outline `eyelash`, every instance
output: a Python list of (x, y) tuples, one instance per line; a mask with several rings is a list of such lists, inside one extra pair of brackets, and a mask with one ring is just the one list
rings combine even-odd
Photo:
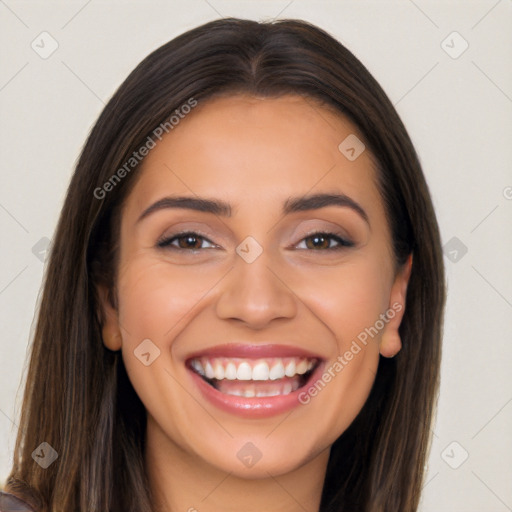
[[(163, 238), (157, 242), (157, 246), (164, 249), (168, 248), (179, 251), (197, 251), (202, 249), (187, 249), (171, 245), (173, 241), (190, 236), (206, 241), (211, 244), (214, 245), (210, 240), (196, 232), (190, 231), (186, 231), (175, 234), (171, 237)], [(355, 245), (352, 241), (345, 239), (334, 233), (321, 231), (316, 231), (309, 234), (300, 241), (299, 243), (319, 235), (325, 238), (334, 240), (339, 244), (336, 246), (323, 249), (317, 249), (319, 250), (336, 251), (351, 247)], [(309, 250), (315, 250), (314, 248)]]

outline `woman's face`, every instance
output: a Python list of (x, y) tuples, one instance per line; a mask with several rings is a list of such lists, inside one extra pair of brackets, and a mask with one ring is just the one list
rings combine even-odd
[(105, 344), (112, 349), (121, 349), (128, 375), (148, 414), (148, 442), (169, 456), (179, 456), (247, 478), (283, 474), (318, 459), (326, 460), (329, 447), (352, 422), (367, 399), (377, 371), (379, 355), (392, 356), (401, 348), (397, 330), (403, 314), (408, 271), (395, 274), (390, 234), (369, 151), (357, 144), (355, 126), (332, 111), (298, 95), (266, 100), (242, 95), (215, 99), (200, 104), (151, 150), (142, 165), (141, 174), (122, 211), (117, 289), (119, 306), (116, 312), (106, 304)]

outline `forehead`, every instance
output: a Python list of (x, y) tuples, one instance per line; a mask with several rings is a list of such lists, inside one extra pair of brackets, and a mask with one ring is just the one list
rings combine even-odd
[(269, 200), (275, 196), (281, 202), (283, 196), (329, 191), (343, 193), (363, 202), (380, 202), (373, 159), (366, 149), (354, 160), (350, 160), (338, 147), (346, 140), (362, 139), (355, 126), (340, 114), (312, 99), (293, 95), (282, 96), (278, 98), (259, 98), (243, 95), (211, 99), (199, 104), (159, 141), (146, 157), (138, 171), (140, 175), (128, 203), (137, 203), (140, 207), (167, 192), (172, 192), (222, 197), (236, 206), (248, 201)]

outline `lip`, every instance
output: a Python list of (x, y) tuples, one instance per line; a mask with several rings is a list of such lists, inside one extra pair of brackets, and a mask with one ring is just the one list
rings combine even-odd
[(204, 398), (213, 405), (223, 411), (249, 419), (266, 418), (281, 414), (303, 404), (299, 401), (299, 396), (309, 384), (321, 378), (325, 364), (325, 359), (307, 351), (293, 347), (278, 345), (232, 345), (216, 346), (216, 347), (195, 353), (189, 357), (187, 361), (197, 357), (206, 356), (217, 357), (221, 356), (228, 357), (254, 358), (275, 357), (305, 357), (318, 359), (319, 363), (305, 385), (286, 395), (281, 395), (265, 397), (255, 397), (249, 398), (226, 394), (221, 392), (209, 384), (186, 364), (187, 371), (193, 383), (199, 390)]
[(216, 346), (196, 352), (187, 356), (187, 361), (200, 357), (252, 358), (291, 357), (295, 357), (314, 358), (320, 360), (325, 360), (322, 356), (306, 350), (297, 347), (291, 346), (272, 344), (225, 344)]

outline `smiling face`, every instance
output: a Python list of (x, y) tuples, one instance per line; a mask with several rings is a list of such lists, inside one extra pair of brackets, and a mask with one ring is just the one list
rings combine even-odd
[(384, 206), (376, 185), (376, 175), (368, 149), (351, 162), (337, 147), (356, 130), (347, 120), (310, 100), (293, 95), (265, 100), (244, 95), (212, 99), (200, 105), (157, 145), (144, 160), (140, 176), (122, 209), (117, 289), (119, 306), (116, 312), (105, 302), (104, 342), (111, 350), (121, 349), (128, 375), (148, 414), (147, 446), (153, 455), (214, 467), (248, 479), (287, 473), (317, 460), (326, 465), (329, 447), (351, 423), (366, 402), (377, 371), (379, 355), (392, 356), (401, 349), (398, 329), (404, 310), (408, 269), (396, 274)]

